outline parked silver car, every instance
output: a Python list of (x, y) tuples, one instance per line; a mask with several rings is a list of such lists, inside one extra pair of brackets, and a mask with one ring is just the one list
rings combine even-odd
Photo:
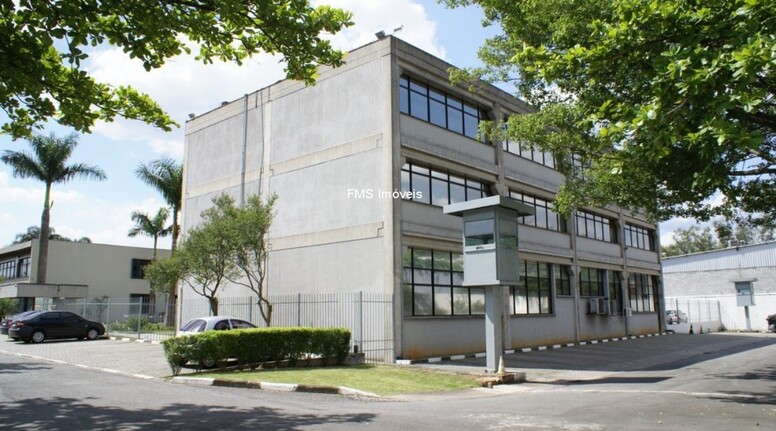
[(687, 323), (688, 319), (687, 314), (680, 310), (666, 310), (666, 324), (670, 324)]
[(256, 326), (249, 322), (229, 316), (212, 316), (208, 317), (201, 317), (192, 319), (182, 326), (178, 335), (188, 335), (202, 332), (210, 330), (228, 330), (235, 329), (256, 328)]

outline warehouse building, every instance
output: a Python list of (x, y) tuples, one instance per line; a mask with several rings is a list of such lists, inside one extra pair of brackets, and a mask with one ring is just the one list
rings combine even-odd
[[(239, 201), (246, 196), (277, 194), (276, 215), (270, 234), (269, 287), (274, 294), (357, 292), (389, 295), (393, 311), (382, 318), (384, 338), (391, 341), (387, 360), (482, 352), (484, 344), (484, 289), (462, 286), (461, 218), (443, 214), (443, 205), (495, 195), (508, 196), (535, 207), (535, 215), (519, 218), (520, 268), (523, 284), (505, 289), (508, 318), (504, 320), (505, 349), (655, 333), (661, 331), (661, 286), (657, 227), (631, 212), (615, 208), (582, 208), (568, 219), (553, 211), (553, 199), (565, 177), (556, 170), (554, 156), (514, 142), (493, 142), (478, 138), (477, 127), (482, 120), (501, 121), (508, 115), (529, 112), (531, 107), (494, 86), (485, 85), (476, 93), (449, 83), (449, 64), (398, 39), (388, 36), (348, 53), (345, 67), (321, 69), (317, 85), (308, 87), (299, 82), (281, 81), (187, 121), (184, 166), (183, 232), (195, 226), (214, 196), (227, 192)], [(248, 295), (240, 286), (228, 286), (221, 297)]]

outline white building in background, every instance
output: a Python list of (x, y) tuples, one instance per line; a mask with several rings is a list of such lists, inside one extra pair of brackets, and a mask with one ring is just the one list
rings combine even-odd
[[(393, 300), (392, 315), (384, 317), (384, 338), (392, 343), (388, 360), (481, 352), (484, 347), (484, 291), (462, 286), (462, 219), (442, 213), (442, 205), (498, 194), (512, 197), (535, 207), (536, 216), (520, 218), (519, 236), (522, 285), (506, 289), (505, 349), (660, 332), (663, 318), (657, 227), (638, 216), (617, 208), (583, 208), (567, 219), (552, 211), (552, 201), (565, 177), (555, 169), (555, 157), (513, 142), (488, 142), (477, 138), (477, 128), (481, 120), (500, 121), (508, 115), (529, 112), (530, 106), (494, 86), (484, 85), (477, 94), (449, 83), (450, 65), (396, 38), (386, 37), (350, 52), (343, 68), (322, 68), (315, 87), (292, 81), (281, 81), (187, 121), (184, 163), (183, 233), (197, 224), (212, 198), (225, 192), (239, 201), (249, 194), (278, 195), (270, 238), (268, 281), (272, 295), (351, 292), (386, 295)], [(222, 290), (221, 297), (250, 296), (241, 286), (231, 285)], [(197, 296), (188, 289), (181, 293), (181, 316), (191, 317), (184, 299)]]
[(747, 287), (751, 288), (753, 305), (748, 306), (751, 330), (767, 330), (766, 316), (776, 313), (776, 241), (760, 244), (739, 246), (724, 249), (667, 258), (662, 260), (664, 278), (665, 296), (678, 299), (706, 299), (719, 301), (722, 322), (728, 330), (747, 330), (746, 308), (739, 304)]
[[(150, 293), (149, 283), (143, 277), (143, 270), (153, 257), (153, 249), (134, 247), (49, 240), (48, 262), (46, 278), (47, 284), (38, 284), (35, 278), (38, 253), (38, 239), (0, 248), (0, 297), (54, 299), (83, 299), (88, 301), (108, 295), (112, 301), (126, 303), (142, 301), (148, 305)], [(158, 249), (158, 257), (169, 257), (170, 250)]]

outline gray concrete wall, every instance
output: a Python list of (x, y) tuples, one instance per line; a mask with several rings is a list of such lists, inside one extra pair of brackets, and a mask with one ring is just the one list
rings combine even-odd
[[(738, 307), (735, 294), (734, 281), (758, 279), (753, 284), (755, 295), (755, 305), (749, 307), (751, 327), (754, 330), (767, 330), (767, 325), (765, 319), (768, 315), (776, 313), (776, 268), (766, 267), (762, 268), (745, 268), (737, 270), (703, 271), (680, 273), (664, 273), (664, 281), (666, 297), (685, 299), (703, 299), (715, 301), (719, 300), (722, 322), (728, 330), (746, 330), (746, 321), (744, 307)], [(668, 310), (674, 308), (667, 303)], [(693, 310), (682, 310), (686, 312)]]
[[(393, 286), (385, 286), (385, 254), (393, 245), (384, 241), (386, 207), (392, 206), (392, 198), (381, 197), (380, 192), (392, 192), (391, 181), (380, 174), (387, 162), (384, 148), (390, 110), (391, 100), (389, 39), (349, 53), (347, 65), (337, 69), (324, 68), (316, 85), (307, 87), (298, 82), (284, 81), (248, 96), (248, 125), (244, 180), (241, 175), (245, 100), (239, 99), (187, 123), (185, 175), (184, 229), (190, 228), (199, 222), (199, 213), (210, 205), (211, 197), (224, 192), (238, 198), (243, 186), (247, 193), (260, 193), (263, 198), (276, 193), (275, 217), (270, 231), (269, 286), (271, 294), (356, 291), (393, 292)], [(237, 285), (226, 285), (221, 296), (245, 296), (250, 292)], [(371, 198), (363, 196), (365, 192), (373, 193)]]
[[(129, 294), (146, 294), (150, 292), (149, 284), (145, 279), (131, 279), (131, 259), (138, 259), (151, 260), (153, 256), (153, 249), (99, 244), (87, 244), (59, 241), (49, 241), (49, 255), (47, 271), (47, 283), (78, 284), (85, 284), (89, 286), (88, 294), (89, 298), (99, 297), (104, 295), (114, 298), (125, 298), (129, 300)], [(159, 257), (169, 256), (169, 250), (158, 250)]]

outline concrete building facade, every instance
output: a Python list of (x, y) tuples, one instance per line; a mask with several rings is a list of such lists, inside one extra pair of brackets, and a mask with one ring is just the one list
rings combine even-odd
[[(184, 167), (183, 233), (197, 224), (213, 197), (226, 192), (239, 202), (251, 193), (266, 197), (277, 193), (276, 216), (271, 229), (268, 281), (272, 293), (300, 293), (363, 292), (393, 295), (393, 318), (387, 324), (395, 358), (415, 358), (482, 351), (484, 345), (483, 290), (462, 287), (461, 218), (443, 214), (442, 205), (499, 194), (512, 197), (535, 207), (536, 216), (520, 218), (519, 236), (523, 285), (504, 289), (509, 318), (504, 321), (505, 349), (659, 332), (661, 325), (661, 289), (656, 226), (626, 211), (614, 208), (585, 208), (566, 219), (552, 210), (552, 199), (565, 179), (555, 168), (554, 156), (509, 142), (492, 142), (476, 137), (480, 121), (500, 121), (510, 114), (530, 112), (530, 107), (498, 88), (484, 84), (476, 94), (448, 82), (450, 65), (398, 39), (389, 36), (348, 53), (346, 65), (338, 69), (322, 68), (315, 87), (284, 80), (187, 121)], [(221, 296), (248, 295), (238, 286), (226, 286)]]
[[(134, 298), (149, 298), (150, 289), (148, 281), (144, 280), (142, 270), (153, 258), (153, 249), (99, 244), (62, 241), (50, 241), (46, 280), (47, 284), (37, 284), (35, 277), (38, 254), (38, 239), (0, 249), (0, 297), (25, 298), (64, 298), (69, 299), (82, 298), (86, 300), (107, 296), (116, 301), (130, 302)], [(169, 257), (169, 250), (159, 250), (158, 257)]]
[[(766, 316), (776, 313), (776, 242), (769, 242), (761, 244), (745, 245), (712, 251), (666, 258), (662, 259), (666, 297), (680, 299), (705, 299), (719, 301), (722, 324), (729, 330), (767, 330)], [(738, 294), (736, 288), (736, 283), (751, 283), (754, 305), (749, 306), (749, 323), (748, 328), (745, 306), (739, 305)]]

